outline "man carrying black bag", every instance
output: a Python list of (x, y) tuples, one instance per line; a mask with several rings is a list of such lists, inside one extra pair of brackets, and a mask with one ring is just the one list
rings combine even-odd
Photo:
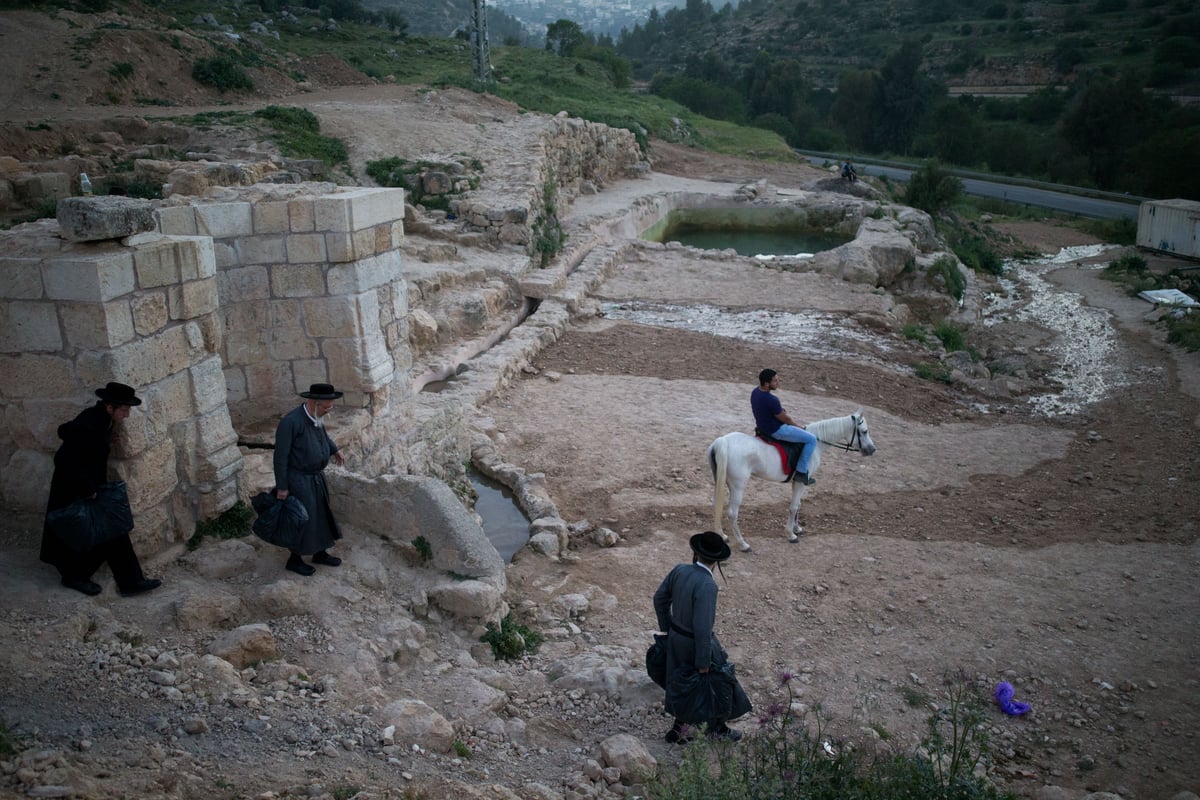
[(707, 725), (708, 736), (733, 741), (739, 740), (742, 733), (727, 726), (727, 722), (751, 711), (750, 701), (738, 683), (726, 653), (714, 633), (718, 588), (712, 574), (713, 567), (731, 556), (729, 547), (718, 533), (708, 531), (692, 536), (689, 541), (693, 554), (692, 564), (678, 564), (665, 578), (654, 595), (653, 603), (660, 630), (668, 631), (665, 709), (676, 718), (665, 738), (669, 743), (686, 744), (690, 739), (684, 729), (685, 725)]
[[(131, 386), (110, 381), (105, 387), (94, 392), (99, 400), (72, 420), (59, 426), (58, 435), (62, 442), (54, 458), (54, 467), (46, 513), (69, 507), (74, 503), (95, 500), (107, 480), (107, 465), (111, 444), (118, 434), (118, 424), (130, 415), (131, 407), (142, 404)], [(102, 563), (108, 562), (122, 596), (136, 595), (159, 587), (162, 581), (145, 577), (127, 531), (83, 550), (54, 532), (50, 524), (45, 524), (39, 557), (59, 570), (62, 585), (88, 595), (100, 594), (102, 587), (90, 579)]]

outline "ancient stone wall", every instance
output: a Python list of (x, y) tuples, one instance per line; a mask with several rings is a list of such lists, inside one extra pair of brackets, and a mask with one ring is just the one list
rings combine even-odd
[(348, 394), (343, 402), (352, 408), (371, 409), (371, 396), (393, 382), (411, 363), (405, 326), (407, 292), (398, 249), (403, 233), (404, 191), (399, 189), (355, 189), (308, 195), (303, 187), (259, 187), (244, 199), (221, 202), (194, 201), (156, 211), (163, 233), (211, 237), (216, 262), (222, 339), (219, 349), (227, 383), (230, 414), (239, 431), (271, 430), (281, 414), (294, 404), (297, 392), (316, 382), (331, 382)]
[(128, 483), (131, 503), (137, 514), (136, 541), (152, 551), (191, 535), (196, 520), (218, 513), (236, 500), (241, 457), (226, 403), (225, 382), (218, 350), (220, 335), (215, 257), (210, 238), (150, 236), (147, 242), (123, 244), (118, 241), (74, 243), (60, 239), (55, 222), (25, 226), (19, 235), (5, 237), (0, 248), (0, 368), (6, 376), (0, 387), (0, 462), (3, 466), (0, 499), (14, 516), (41, 520), (53, 466), (52, 457), (58, 445), (57, 427), (96, 401), (94, 390), (113, 380), (133, 385), (144, 402), (123, 425), (114, 453), (116, 472)]
[(548, 218), (546, 186), (551, 183), (557, 188), (553, 204), (563, 206), (582, 193), (594, 193), (610, 180), (643, 174), (650, 169), (632, 132), (572, 117), (563, 112), (554, 117), (540, 140), (530, 144), (526, 166), (527, 184), (516, 192), (512, 186), (485, 188), (455, 203), (456, 215), (471, 228), (482, 232), (493, 241), (524, 246), (532, 252), (537, 226), (558, 223)]
[[(239, 443), (272, 445), (275, 424), (311, 383), (330, 382), (346, 393), (330, 428), (358, 471), (369, 477), (405, 472), (459, 480), (471, 446), (455, 396), (413, 396), (408, 286), (399, 250), (404, 234), (404, 190), (339, 187), (329, 184), (263, 185), (210, 191), (204, 198), (173, 197), (153, 210), (157, 231), (94, 242), (75, 235), (66, 219), (29, 224), (0, 235), (0, 365), (7, 377), (0, 385), (0, 503), (24, 515), (24, 528), (39, 529), (52, 467), (57, 427), (91, 402), (94, 389), (113, 379), (131, 384), (146, 401), (127, 421), (114, 456), (117, 471), (129, 484), (140, 548), (151, 552), (190, 537), (198, 520), (211, 517), (263, 486), (246, 486)], [(530, 149), (529, 163), (462, 201), (478, 212), (463, 220), (465, 230), (484, 229), (492, 240), (530, 246), (546, 211), (543, 187), (553, 177), (561, 203), (645, 165), (632, 134), (561, 116)], [(77, 209), (85, 217), (109, 199), (96, 197)]]

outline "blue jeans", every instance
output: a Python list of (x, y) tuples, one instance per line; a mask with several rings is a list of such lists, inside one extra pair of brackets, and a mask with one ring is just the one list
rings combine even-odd
[(817, 438), (805, 429), (783, 423), (772, 435), (774, 438), (784, 441), (804, 444), (797, 464), (796, 471), (807, 475), (809, 471), (809, 463)]

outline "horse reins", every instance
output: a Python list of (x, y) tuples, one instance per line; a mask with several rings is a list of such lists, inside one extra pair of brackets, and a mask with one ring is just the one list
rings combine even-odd
[(818, 439), (822, 444), (847, 451), (861, 451), (861, 418), (855, 419), (854, 431), (848, 444), (829, 442), (823, 439)]

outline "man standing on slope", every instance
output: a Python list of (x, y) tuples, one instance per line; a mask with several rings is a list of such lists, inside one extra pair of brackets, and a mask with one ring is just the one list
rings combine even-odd
[(803, 448), (797, 463), (795, 479), (806, 485), (811, 485), (816, 482), (808, 474), (810, 460), (816, 441), (816, 437), (800, 426), (783, 410), (781, 403), (771, 392), (779, 387), (779, 380), (777, 372), (768, 368), (759, 372), (759, 386), (751, 392), (751, 405), (758, 432), (765, 436), (783, 441), (802, 444)]

